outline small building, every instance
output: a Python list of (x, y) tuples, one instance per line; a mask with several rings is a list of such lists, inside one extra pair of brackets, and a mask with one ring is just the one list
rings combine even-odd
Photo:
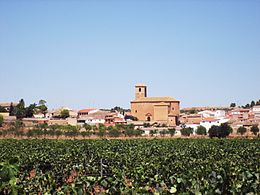
[(108, 126), (113, 126), (117, 124), (127, 124), (126, 120), (125, 120), (123, 115), (117, 112), (114, 112), (107, 114), (105, 118), (105, 125)]
[(13, 105), (13, 107), (17, 106), (18, 104), (19, 103), (8, 102), (1, 102), (0, 105), (2, 107), (5, 109), (7, 109), (5, 110), (9, 112), (10, 110), (11, 105)]
[(88, 109), (83, 109), (78, 111), (78, 117), (85, 116), (86, 116), (92, 113), (98, 112), (100, 110), (93, 108), (86, 108)]
[(78, 124), (82, 125), (85, 124), (94, 125), (103, 124), (105, 123), (105, 119), (108, 114), (110, 113), (109, 111), (95, 110), (95, 112), (88, 112), (88, 114), (82, 115), (84, 114), (79, 115), (77, 120)]
[(175, 126), (178, 124), (180, 112), (180, 101), (170, 97), (147, 97), (147, 89), (146, 85), (141, 84), (137, 84), (135, 87), (135, 100), (131, 101), (131, 115), (135, 117), (140, 121), (148, 121), (155, 122), (161, 124), (165, 124), (169, 126)]
[(226, 123), (230, 120), (226, 118), (221, 119), (213, 118), (205, 118), (201, 121), (200, 125), (204, 127), (208, 130), (214, 125), (216, 126), (220, 126), (222, 123)]
[(252, 110), (253, 113), (255, 118), (258, 119), (260, 119), (260, 105), (256, 105), (258, 106), (254, 106)]

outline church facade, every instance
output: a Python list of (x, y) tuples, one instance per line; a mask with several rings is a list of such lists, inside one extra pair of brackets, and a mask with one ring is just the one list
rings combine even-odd
[(178, 123), (180, 112), (180, 101), (170, 97), (147, 97), (147, 86), (142, 84), (137, 84), (135, 87), (135, 100), (131, 101), (131, 114), (138, 119), (138, 121), (156, 122), (160, 124), (165, 124), (169, 126), (176, 126)]

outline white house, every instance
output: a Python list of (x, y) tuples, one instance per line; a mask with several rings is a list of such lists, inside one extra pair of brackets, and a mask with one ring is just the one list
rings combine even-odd
[(200, 125), (204, 127), (208, 130), (214, 125), (217, 126), (219, 126), (223, 123), (225, 123), (229, 121), (229, 119), (225, 118), (221, 119), (213, 118), (204, 118), (200, 124)]
[(252, 110), (254, 114), (255, 118), (260, 118), (260, 105), (256, 105), (258, 106), (254, 106)]
[(208, 118), (212, 117), (217, 118), (224, 118), (226, 114), (227, 113), (223, 110), (219, 110), (213, 111), (209, 110), (205, 110), (197, 113), (201, 115), (202, 115), (203, 118)]
[(79, 119), (78, 120), (79, 125), (80, 123), (83, 124), (85, 123), (86, 124), (92, 125), (103, 124), (105, 123), (105, 119), (100, 118), (88, 117), (83, 117)]

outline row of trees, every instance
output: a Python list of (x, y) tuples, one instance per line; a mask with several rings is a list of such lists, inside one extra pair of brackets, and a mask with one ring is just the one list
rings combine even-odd
[[(210, 128), (208, 132), (207, 131), (205, 127), (201, 126), (198, 127), (195, 132), (198, 135), (207, 135), (212, 138), (213, 137), (223, 138), (229, 136), (233, 131), (233, 129), (226, 123), (224, 123), (219, 126), (214, 126), (214, 125)], [(181, 131), (181, 135), (186, 136), (190, 136), (194, 132), (193, 128), (189, 128), (184, 128), (179, 131)], [(259, 128), (257, 125), (253, 125), (250, 130), (254, 135), (257, 135), (259, 132)], [(244, 127), (239, 127), (237, 131), (237, 133), (238, 133), (242, 135), (246, 133), (247, 129)]]
[(95, 135), (101, 137), (107, 136), (112, 137), (126, 136), (130, 137), (135, 136), (140, 136), (144, 133), (143, 131), (139, 129), (135, 129), (133, 125), (121, 125), (111, 126), (107, 127), (103, 125), (102, 124), (97, 127), (98, 126), (93, 126), (86, 124), (82, 127), (81, 126), (61, 125), (53, 125), (49, 126), (46, 124), (37, 125), (36, 127), (28, 131), (23, 131), (23, 124), (21, 121), (17, 120), (9, 129), (4, 131), (0, 131), (0, 135), (4, 136), (8, 135), (21, 136), (33, 137), (44, 136), (55, 136), (59, 137), (63, 135), (68, 137), (83, 136), (83, 137)]
[(26, 107), (23, 99), (22, 98), (16, 106), (15, 106), (11, 103), (9, 111), (10, 116), (16, 116), (17, 118), (18, 119), (34, 117), (33, 116), (36, 112), (37, 114), (40, 113), (45, 115), (46, 114), (48, 109), (46, 105), (46, 101), (44, 100), (40, 100), (38, 104), (34, 103)]
[[(136, 136), (140, 136), (145, 132), (139, 129), (135, 129), (134, 125), (122, 125), (120, 124), (115, 126), (111, 126), (107, 127), (102, 124), (98, 126), (93, 126), (86, 124), (83, 125), (83, 127), (79, 126), (63, 125), (52, 125), (44, 124), (38, 125), (34, 128), (24, 133), (23, 129), (24, 125), (20, 120), (18, 120), (11, 125), (9, 129), (4, 131), (0, 132), (2, 134), (11, 134), (21, 136), (19, 135), (34, 136), (40, 136), (44, 135), (57, 136), (57, 137), (62, 135), (69, 136), (76, 136), (80, 135), (84, 136), (90, 136), (94, 135), (102, 137), (107, 136), (114, 137), (125, 136), (129, 137)], [(198, 135), (202, 135), (206, 136), (207, 135), (212, 138), (213, 137), (223, 138), (229, 136), (233, 131), (231, 127), (226, 123), (224, 123), (219, 126), (212, 126), (207, 133), (207, 128), (200, 126), (194, 131), (193, 128), (187, 127), (189, 128), (182, 128), (180, 131), (182, 136), (189, 136), (195, 133)], [(151, 136), (160, 134), (162, 136), (168, 135), (173, 136), (177, 133), (175, 128), (166, 128), (162, 130), (154, 129), (149, 131)], [(257, 125), (251, 127), (250, 131), (255, 135), (259, 134), (259, 129)], [(243, 127), (239, 127), (237, 132), (242, 135), (248, 130)], [(1, 115), (0, 117), (0, 127), (1, 125)]]
[[(246, 108), (251, 108), (257, 105), (260, 105), (260, 99), (257, 101), (251, 101), (250, 105), (249, 103), (241, 107)], [(231, 107), (233, 108), (237, 106), (236, 103), (231, 103), (230, 106)]]

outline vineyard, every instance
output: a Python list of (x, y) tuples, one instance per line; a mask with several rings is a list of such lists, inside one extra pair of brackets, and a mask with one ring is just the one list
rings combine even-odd
[(259, 194), (260, 190), (260, 139), (202, 139), (148, 140), (58, 140), (35, 140), (0, 140), (0, 194), (122, 194), (242, 194)]

